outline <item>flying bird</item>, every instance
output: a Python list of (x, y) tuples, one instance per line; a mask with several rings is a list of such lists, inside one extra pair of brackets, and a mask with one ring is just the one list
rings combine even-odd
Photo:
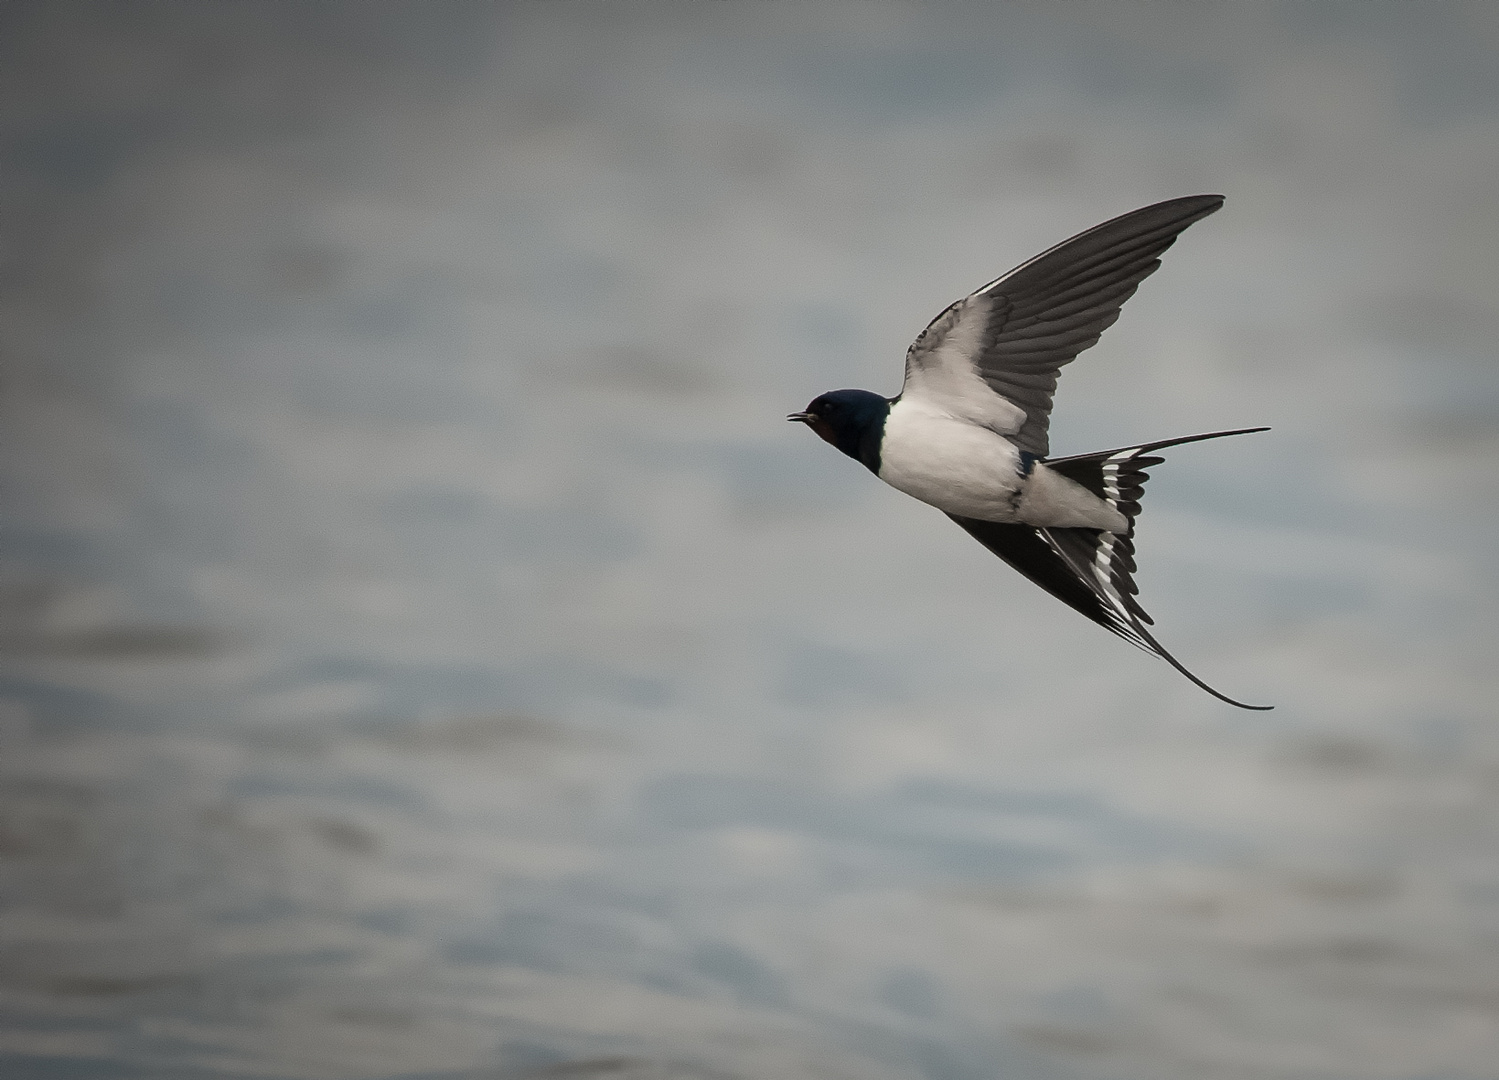
[(942, 510), (980, 543), (1046, 591), (1122, 638), (1164, 660), (1207, 693), (1243, 709), (1267, 709), (1231, 699), (1197, 677), (1159, 644), (1146, 627), (1154, 623), (1137, 601), (1133, 536), (1148, 469), (1164, 460), (1153, 452), (1185, 443), (1267, 430), (1263, 427), (1212, 432), (1069, 457), (1049, 458), (1048, 422), (1060, 369), (1096, 342), (1182, 230), (1222, 207), (1222, 195), (1200, 195), (1169, 200), (1126, 213), (1054, 246), (948, 307), (931, 322), (907, 351), (903, 390), (893, 399), (855, 388), (824, 393), (787, 420), (801, 422), (895, 488)]

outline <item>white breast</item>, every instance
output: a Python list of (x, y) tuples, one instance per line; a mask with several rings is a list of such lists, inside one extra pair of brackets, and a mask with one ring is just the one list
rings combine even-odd
[(880, 477), (892, 486), (948, 513), (987, 520), (1014, 521), (1013, 508), (1021, 482), (1019, 452), (1011, 442), (993, 431), (956, 418), (918, 401), (904, 398), (894, 404), (886, 420), (881, 447)]
[(948, 513), (987, 521), (1017, 522), (1046, 527), (1088, 527), (1123, 533), (1129, 527), (1125, 515), (1087, 489), (1038, 462), (1022, 477), (1020, 451), (1005, 437), (989, 429), (952, 416), (929, 403), (903, 398), (893, 406), (886, 420), (881, 447), (880, 477), (892, 486)]

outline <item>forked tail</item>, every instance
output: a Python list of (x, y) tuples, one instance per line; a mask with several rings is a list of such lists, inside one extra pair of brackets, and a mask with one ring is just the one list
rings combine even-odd
[(1047, 467), (1086, 488), (1118, 509), (1129, 522), (1124, 533), (1085, 528), (1049, 528), (989, 522), (950, 515), (961, 527), (1035, 583), (1096, 622), (1145, 651), (1161, 657), (1192, 682), (1219, 699), (1245, 709), (1265, 710), (1273, 707), (1249, 705), (1226, 696), (1195, 676), (1154, 639), (1146, 627), (1154, 622), (1137, 602), (1133, 534), (1148, 469), (1164, 460), (1150, 452), (1186, 443), (1268, 430), (1260, 427), (1195, 435), (1083, 455), (1046, 460)]

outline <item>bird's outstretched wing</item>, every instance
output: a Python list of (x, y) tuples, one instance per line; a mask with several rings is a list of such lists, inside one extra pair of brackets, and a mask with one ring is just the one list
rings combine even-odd
[(1141, 282), (1159, 266), (1159, 257), (1186, 227), (1217, 210), (1224, 201), (1221, 195), (1198, 195), (1171, 200), (1135, 210), (1086, 231), (1047, 250), (944, 310), (919, 336), (908, 351), (903, 397), (930, 400), (951, 414), (982, 424), (1010, 437), (1019, 448), (1043, 458), (1048, 451), (1049, 414), (1060, 368), (1097, 341)]
[(1256, 428), (1205, 434), (1049, 461), (1047, 466), (1086, 487), (1118, 509), (1130, 521), (1127, 532), (1120, 534), (1088, 528), (1040, 528), (1028, 525), (990, 522), (952, 515), (953, 520), (978, 541), (1040, 587), (1120, 637), (1166, 661), (1195, 684), (1221, 700), (1245, 709), (1269, 709), (1240, 702), (1220, 693), (1189, 671), (1154, 638), (1146, 627), (1154, 622), (1136, 600), (1138, 589), (1134, 581), (1134, 525), (1149, 468), (1164, 461), (1149, 452), (1182, 443), (1265, 430)]

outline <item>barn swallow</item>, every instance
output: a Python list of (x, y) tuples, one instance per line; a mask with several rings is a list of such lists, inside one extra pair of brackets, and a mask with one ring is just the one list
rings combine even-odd
[(1146, 628), (1154, 622), (1137, 602), (1133, 534), (1148, 469), (1164, 460), (1153, 452), (1185, 443), (1267, 430), (1263, 427), (1212, 432), (1069, 457), (1049, 458), (1048, 422), (1060, 369), (1093, 344), (1184, 229), (1222, 207), (1222, 195), (1199, 195), (1165, 201), (1116, 217), (1051, 248), (948, 307), (931, 322), (907, 351), (903, 390), (894, 399), (853, 388), (825, 393), (786, 419), (802, 423), (895, 488), (943, 511), (980, 543), (1046, 591), (1122, 638), (1163, 659), (1208, 694), (1244, 709), (1269, 709), (1230, 699), (1193, 674), (1165, 649)]

